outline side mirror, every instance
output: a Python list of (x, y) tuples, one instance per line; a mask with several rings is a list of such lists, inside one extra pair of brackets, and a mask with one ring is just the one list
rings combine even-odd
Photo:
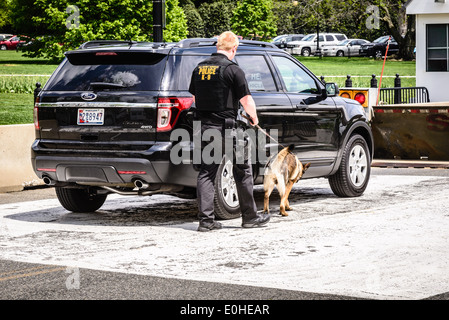
[(332, 83), (327, 83), (325, 84), (327, 96), (337, 96), (339, 93), (339, 89), (337, 85), (338, 84)]

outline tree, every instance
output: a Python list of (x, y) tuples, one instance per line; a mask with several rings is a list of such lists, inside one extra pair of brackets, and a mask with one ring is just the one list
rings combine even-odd
[(206, 37), (213, 37), (218, 35), (225, 31), (231, 30), (231, 24), (232, 12), (234, 5), (231, 1), (227, 0), (216, 0), (210, 3), (204, 2), (199, 6), (198, 11), (204, 22), (204, 33)]
[(377, 0), (377, 4), (379, 5), (381, 14), (381, 19), (384, 23), (389, 34), (392, 35), (399, 45), (399, 50), (398, 57), (408, 60), (414, 59), (413, 50), (415, 46), (415, 16), (408, 16), (406, 13), (406, 6), (407, 0)]
[[(35, 0), (30, 14), (24, 13), (24, 19), (30, 21), (32, 25), (41, 26), (39, 32), (45, 31), (45, 37), (40, 33), (27, 33), (36, 38), (32, 46), (26, 47), (26, 55), (47, 58), (53, 60), (61, 60), (65, 51), (77, 48), (82, 43), (89, 40), (125, 40), (152, 41), (152, 1), (146, 0), (112, 0), (105, 2), (100, 2), (92, 0)], [(179, 6), (178, 0), (166, 0), (167, 24), (164, 34), (164, 41), (177, 41), (187, 36), (187, 26), (184, 14)], [(13, 0), (16, 6), (24, 2), (33, 2), (30, 0)], [(23, 31), (24, 26), (16, 22), (15, 27)], [(19, 10), (25, 11), (27, 10), (15, 7)]]
[(263, 40), (267, 40), (276, 35), (277, 29), (273, 12), (273, 0), (242, 0), (233, 12), (233, 16), (231, 20), (232, 28), (236, 33), (246, 38), (250, 36), (258, 38), (259, 37)]
[(0, 10), (0, 28), (3, 28), (9, 24), (8, 17), (10, 13), (9, 10), (9, 1), (7, 0), (0, 0), (0, 8), (2, 8), (2, 10)]
[(194, 3), (190, 0), (181, 0), (181, 5), (187, 20), (188, 36), (191, 38), (198, 38), (205, 37), (204, 23), (203, 19), (196, 8)]
[(179, 5), (179, 0), (166, 0), (166, 27), (164, 31), (163, 30), (164, 41), (170, 42), (171, 41), (179, 41), (186, 38), (188, 34), (187, 22), (186, 17), (183, 10)]

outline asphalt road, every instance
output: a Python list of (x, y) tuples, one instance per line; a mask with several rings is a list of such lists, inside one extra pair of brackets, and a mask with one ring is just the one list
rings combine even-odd
[[(224, 229), (204, 234), (196, 232), (196, 201), (156, 195), (147, 198), (112, 196), (97, 213), (71, 214), (60, 207), (51, 188), (42, 188), (0, 195), (0, 297), (4, 300), (123, 300), (249, 300), (270, 301), (303, 300), (417, 300), (421, 299), (444, 300), (449, 299), (449, 196), (447, 192), (449, 169), (387, 169), (373, 168), (370, 184), (363, 197), (348, 199), (338, 198), (333, 195), (325, 179), (301, 180), (292, 191), (290, 202), (294, 209), (287, 218), (278, 215), (278, 195), (274, 194), (270, 203), (272, 219), (267, 227), (248, 230), (240, 228), (240, 219), (224, 221)], [(255, 191), (258, 206), (262, 209), (263, 193), (259, 185)], [(172, 312), (181, 312), (182, 305), (177, 305)]]

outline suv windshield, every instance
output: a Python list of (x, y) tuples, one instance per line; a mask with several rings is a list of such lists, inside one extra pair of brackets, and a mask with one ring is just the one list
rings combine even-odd
[(382, 43), (388, 41), (389, 37), (390, 36), (383, 36), (373, 41), (373, 43)]
[(159, 54), (148, 54), (128, 52), (126, 53), (104, 52), (90, 52), (86, 54), (69, 54), (67, 58), (54, 78), (49, 81), (46, 88), (51, 91), (82, 91), (93, 90), (99, 88), (111, 90), (121, 90), (144, 91), (159, 90), (161, 80), (167, 56)]
[(304, 41), (309, 41), (313, 40), (313, 39), (315, 36), (315, 34), (311, 34), (309, 35), (308, 35), (301, 40)]

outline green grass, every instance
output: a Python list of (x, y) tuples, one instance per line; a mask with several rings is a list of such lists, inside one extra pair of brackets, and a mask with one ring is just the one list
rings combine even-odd
[[(359, 57), (354, 57), (350, 58), (344, 57), (307, 57), (297, 56), (295, 57), (317, 76), (324, 76), (326, 82), (335, 82), (340, 87), (344, 87), (346, 76), (350, 75), (353, 82), (353, 87), (370, 87), (371, 74), (375, 74), (379, 85), (384, 61), (371, 58)], [(394, 87), (394, 78), (396, 74), (400, 74), (402, 87), (414, 87), (416, 84), (416, 80), (414, 77), (416, 73), (415, 65), (415, 61), (399, 61), (387, 58), (385, 65), (381, 87)]]
[(24, 124), (33, 123), (33, 94), (19, 93), (10, 94), (6, 93), (0, 93), (0, 125), (20, 124)]
[(10, 74), (19, 75), (51, 75), (58, 65), (56, 64), (52, 64), (43, 59), (35, 58), (28, 58), (23, 56), (21, 52), (18, 52), (14, 50), (7, 50), (5, 51), (0, 51), (0, 75), (12, 75)]

